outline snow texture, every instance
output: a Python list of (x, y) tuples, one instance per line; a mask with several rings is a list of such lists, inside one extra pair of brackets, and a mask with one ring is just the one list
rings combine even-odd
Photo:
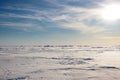
[(37, 46), (1, 46), (0, 49), (0, 80), (120, 80), (120, 46), (91, 46), (83, 45), (85, 46), (77, 45), (41, 45)]

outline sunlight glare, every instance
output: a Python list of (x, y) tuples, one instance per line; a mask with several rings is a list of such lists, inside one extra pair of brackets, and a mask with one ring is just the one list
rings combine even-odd
[(104, 6), (105, 7), (101, 10), (101, 14), (100, 12), (102, 18), (105, 20), (111, 21), (115, 21), (120, 19), (120, 5), (116, 4), (112, 4), (108, 5)]

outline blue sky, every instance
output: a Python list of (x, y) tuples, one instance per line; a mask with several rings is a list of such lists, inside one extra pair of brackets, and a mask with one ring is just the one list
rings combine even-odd
[[(93, 44), (109, 45), (107, 44), (114, 45), (119, 44), (120, 42), (120, 34), (119, 29), (120, 31), (120, 25), (119, 20), (115, 22), (111, 22), (103, 20), (100, 15), (99, 12), (102, 7), (102, 4), (106, 5), (111, 2), (112, 4), (112, 0), (0, 0), (0, 45), (8, 45), (31, 44), (58, 44), (86, 44), (90, 45)], [(118, 1), (120, 0), (116, 0), (114, 1)]]

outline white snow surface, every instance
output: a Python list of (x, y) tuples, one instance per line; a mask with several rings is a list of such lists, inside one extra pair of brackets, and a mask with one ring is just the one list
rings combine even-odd
[(40, 46), (0, 46), (0, 80), (120, 80), (120, 46), (90, 46), (84, 45), (86, 46), (76, 45), (56, 45), (58, 46), (50, 45), (44, 45)]

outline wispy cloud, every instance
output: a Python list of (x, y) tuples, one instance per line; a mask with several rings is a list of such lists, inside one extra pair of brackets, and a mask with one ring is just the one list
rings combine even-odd
[[(19, 7), (11, 7), (13, 6), (4, 7), (4, 9), (7, 8), (5, 9), (14, 10), (31, 12), (33, 13), (26, 13), (22, 14), (9, 12), (6, 14), (0, 14), (1, 17), (9, 17), (7, 18), (11, 17), (18, 18), (29, 19), (36, 20), (40, 22), (50, 22), (54, 24), (57, 24), (60, 28), (64, 28), (69, 29), (78, 30), (83, 33), (86, 34), (100, 33), (106, 30), (107, 29), (103, 26), (100, 26), (100, 17), (98, 11), (99, 11), (99, 7), (95, 7), (87, 8), (89, 7), (84, 7), (84, 4), (81, 8), (81, 6), (75, 6), (67, 4), (59, 3), (58, 4), (59, 0), (52, 0), (54, 1), (44, 0), (52, 4), (56, 5), (61, 6), (61, 8), (57, 8), (53, 9), (49, 8), (44, 9), (31, 7), (27, 6), (25, 8)], [(64, 2), (68, 3), (66, 2), (81, 2), (82, 4), (82, 1), (78, 0), (67, 0)], [(32, 25), (23, 25), (26, 26), (33, 26), (37, 24), (34, 23), (29, 23)], [(93, 2), (97, 4), (98, 0), (96, 0)], [(21, 23), (16, 25), (17, 26), (21, 25)], [(95, 18), (96, 22), (92, 21), (93, 20), (94, 20)], [(104, 23), (105, 22), (101, 23), (104, 24)], [(11, 25), (13, 24), (8, 24)], [(7, 23), (6, 25), (8, 25)], [(14, 25), (15, 27), (15, 24)]]
[(40, 21), (44, 19), (44, 17), (37, 15), (24, 14), (23, 15), (11, 13), (6, 13), (8, 14), (0, 14), (1, 17), (12, 18), (19, 18), (28, 19), (32, 19)]
[(105, 29), (99, 26), (95, 26), (89, 27), (89, 26), (82, 23), (71, 23), (67, 24), (65, 24), (61, 25), (65, 27), (63, 28), (72, 28), (70, 29), (78, 30), (85, 34), (90, 34), (97, 33), (105, 31)]
[(44, 29), (44, 28), (38, 25), (37, 25), (30, 23), (22, 23), (18, 22), (20, 23), (8, 22), (2, 22), (1, 21), (0, 26), (5, 26), (13, 28), (19, 28), (25, 31), (38, 30), (39, 30), (43, 31)]
[[(104, 43), (105, 40), (109, 42), (111, 42), (109, 40), (113, 41), (117, 41), (119, 43), (120, 40), (119, 35), (120, 37), (119, 26), (120, 25), (119, 21), (118, 21), (114, 23), (106, 22), (102, 19), (100, 15), (100, 10), (104, 7), (101, 5), (105, 5), (109, 3), (110, 2), (119, 2), (119, 0), (92, 0), (94, 1), (90, 0), (30, 0), (12, 1), (14, 0), (9, 1), (5, 1), (3, 0), (3, 3), (0, 3), (1, 4), (0, 9), (0, 27), (1, 31), (4, 30), (8, 30), (10, 31), (12, 30), (10, 28), (14, 29), (18, 29), (26, 31), (34, 31), (30, 34), (28, 34), (26, 35), (36, 34), (38, 35), (40, 42), (41, 40), (49, 42), (50, 38), (52, 37), (51, 41), (52, 40), (55, 40), (62, 43), (61, 40), (64, 42), (69, 41), (78, 43), (81, 41), (80, 40), (87, 43), (92, 43), (96, 42), (97, 43), (101, 41)], [(71, 40), (71, 36), (74, 36), (73, 40), (72, 38)], [(39, 35), (42, 36), (44, 37), (39, 37)], [(3, 31), (4, 34), (5, 31)], [(63, 37), (64, 35), (64, 39)], [(65, 40), (66, 37), (66, 41)]]

